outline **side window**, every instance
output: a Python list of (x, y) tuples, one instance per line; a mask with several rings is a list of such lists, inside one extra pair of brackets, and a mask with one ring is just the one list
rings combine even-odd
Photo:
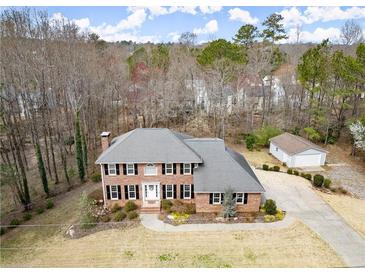
[(116, 165), (114, 164), (109, 164), (108, 167), (109, 175), (116, 175)]

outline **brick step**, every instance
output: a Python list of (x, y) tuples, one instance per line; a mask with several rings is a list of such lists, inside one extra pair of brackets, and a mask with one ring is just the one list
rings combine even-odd
[(140, 211), (142, 212), (140, 213), (160, 213), (160, 208), (158, 207), (142, 207)]

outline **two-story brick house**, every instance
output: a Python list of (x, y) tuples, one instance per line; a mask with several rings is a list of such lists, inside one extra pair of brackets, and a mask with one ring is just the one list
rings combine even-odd
[(95, 163), (100, 164), (102, 176), (102, 183), (105, 206), (111, 207), (115, 202), (123, 206), (127, 200), (132, 200), (146, 212), (155, 212), (160, 210), (160, 203), (162, 199), (180, 200), (195, 203), (197, 212), (220, 212), (222, 205), (224, 192), (229, 187), (233, 189), (236, 200), (238, 212), (253, 212), (258, 211), (264, 189), (245, 159), (242, 155), (225, 147), (223, 140), (215, 138), (196, 138), (166, 129), (138, 128), (113, 139), (110, 143), (109, 140), (110, 132), (103, 132), (101, 136), (103, 151)]

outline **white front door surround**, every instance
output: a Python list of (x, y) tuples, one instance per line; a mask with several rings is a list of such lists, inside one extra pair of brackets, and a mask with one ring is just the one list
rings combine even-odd
[(147, 183), (142, 183), (143, 204), (145, 206), (154, 206), (159, 205), (160, 201), (160, 183), (158, 182), (145, 182)]

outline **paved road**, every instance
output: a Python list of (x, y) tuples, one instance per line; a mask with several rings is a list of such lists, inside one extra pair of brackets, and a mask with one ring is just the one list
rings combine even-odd
[(291, 215), (299, 219), (309, 226), (313, 230), (319, 234), (321, 238), (327, 242), (343, 259), (348, 266), (354, 267), (365, 266), (365, 240), (360, 234), (355, 231), (327, 204), (310, 188), (309, 184), (302, 178), (282, 173), (278, 173), (259, 170), (255, 170), (255, 172), (265, 187), (267, 198), (273, 198), (277, 203), (279, 207), (285, 210)]

